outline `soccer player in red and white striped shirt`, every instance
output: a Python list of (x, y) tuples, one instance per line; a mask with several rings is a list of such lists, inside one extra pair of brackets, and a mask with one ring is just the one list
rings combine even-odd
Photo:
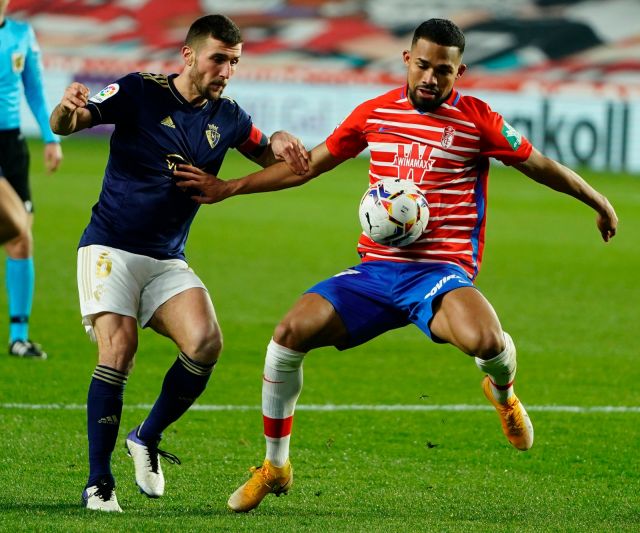
[(310, 171), (297, 176), (284, 165), (276, 165), (237, 180), (222, 181), (186, 165), (177, 173), (181, 186), (194, 187), (203, 194), (193, 198), (203, 203), (212, 203), (234, 195), (277, 190), (302, 184), (370, 148), (369, 182), (389, 177), (413, 180), (425, 194), (430, 206), (430, 218), (424, 234), (414, 243), (401, 249), (377, 244), (363, 234), (357, 244), (362, 262), (309, 289), (280, 322), (267, 349), (263, 380), (262, 405), (267, 451), (263, 466), (253, 469), (253, 477), (232, 494), (227, 505), (236, 512), (254, 509), (267, 494), (287, 492), (293, 480), (288, 452), (295, 404), (302, 388), (302, 361), (311, 349), (330, 345), (342, 350), (365, 342), (386, 331), (414, 323), (435, 342), (450, 343), (472, 357), (484, 375), (482, 391), (500, 415), (504, 433), (515, 448), (527, 451), (533, 444), (533, 428), (526, 411), (514, 393), (513, 382), (516, 371), (516, 349), (510, 336), (504, 331), (492, 306), (473, 284), (482, 260), (490, 157), (496, 158), (544, 185), (577, 198), (597, 212), (597, 226), (605, 242), (615, 235), (618, 218), (608, 200), (567, 167), (544, 156), (483, 101), (459, 93), (453, 86), (467, 68), (462, 62), (464, 35), (451, 21), (433, 18), (421, 24), (414, 33), (411, 49), (402, 53), (408, 71), (407, 84), (362, 104), (320, 145), (311, 152)]

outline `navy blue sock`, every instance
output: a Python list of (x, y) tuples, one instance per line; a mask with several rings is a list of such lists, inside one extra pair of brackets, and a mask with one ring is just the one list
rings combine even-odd
[(89, 447), (89, 477), (87, 486), (95, 485), (100, 478), (107, 476), (113, 480), (113, 476), (110, 468), (111, 456), (116, 444), (123, 405), (123, 395), (128, 375), (103, 365), (96, 365), (89, 388), (87, 403), (87, 423)]
[(154, 442), (160, 439), (163, 431), (172, 423), (182, 416), (201, 394), (205, 389), (213, 369), (214, 364), (205, 364), (194, 361), (181, 352), (175, 362), (166, 374), (160, 394), (146, 419), (138, 432), (138, 437), (145, 442)]

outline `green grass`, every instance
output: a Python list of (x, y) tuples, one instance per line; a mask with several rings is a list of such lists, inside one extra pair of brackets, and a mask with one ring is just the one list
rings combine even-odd
[[(112, 460), (123, 516), (88, 514), (78, 503), (86, 477), (85, 413), (80, 409), (38, 410), (0, 407), (1, 448), (0, 461), (0, 531), (453, 531), (637, 531), (640, 523), (640, 412), (569, 414), (531, 409), (537, 443), (527, 454), (512, 450), (500, 432), (497, 416), (489, 411), (449, 412), (298, 411), (291, 450), (297, 476), (294, 488), (286, 499), (269, 497), (257, 511), (236, 517), (225, 510), (226, 497), (244, 479), (246, 468), (263, 458), (260, 410), (214, 412), (193, 410), (166, 432), (164, 446), (182, 458), (183, 466), (166, 466), (167, 494), (161, 500), (149, 500), (136, 493), (132, 468), (120, 442)], [(593, 213), (579, 202), (536, 185), (514, 171), (499, 167), (492, 170), (485, 261), (477, 284), (493, 304), (519, 349), (518, 393), (528, 406), (640, 406), (640, 344), (637, 337), (639, 290), (640, 182), (637, 177), (583, 173), (586, 178), (609, 197), (620, 215), (619, 235), (607, 246), (600, 241)], [(225, 336), (225, 352), (199, 405), (259, 405), (264, 349), (276, 323), (302, 292), (312, 284), (358, 262), (354, 247), (359, 232), (356, 206), (366, 181), (366, 160), (354, 160), (300, 189), (231, 199), (218, 205), (203, 207), (194, 224), (187, 250), (190, 263), (209, 287)], [(51, 177), (42, 172), (41, 146), (32, 143), (37, 283), (31, 333), (51, 354), (46, 363), (0, 357), (0, 403), (83, 405), (97, 349), (86, 338), (80, 322), (75, 280), (76, 246), (98, 193), (108, 142), (78, 137), (64, 142), (65, 164)], [(305, 362), (305, 385), (300, 404), (484, 404), (479, 385), (481, 376), (470, 359), (450, 347), (431, 344), (415, 327), (392, 332), (346, 353), (327, 348), (312, 352)], [(127, 386), (121, 433), (138, 423), (146, 413), (133, 405), (152, 403), (176, 351), (169, 341), (146, 331), (142, 333), (137, 363)], [(221, 174), (224, 178), (241, 175), (252, 167), (231, 153)], [(0, 293), (0, 309), (6, 309), (6, 296)]]

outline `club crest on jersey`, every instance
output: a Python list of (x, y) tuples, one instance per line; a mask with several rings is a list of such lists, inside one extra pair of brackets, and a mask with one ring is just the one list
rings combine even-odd
[(98, 93), (90, 98), (89, 101), (95, 103), (101, 103), (111, 97), (115, 95), (119, 90), (119, 84), (113, 83), (104, 88)]
[(205, 135), (209, 144), (212, 149), (216, 146), (220, 139), (220, 134), (218, 130), (218, 126), (214, 124), (209, 124), (207, 130), (205, 131)]
[(441, 139), (441, 144), (443, 148), (447, 149), (451, 147), (453, 143), (454, 136), (456, 131), (452, 126), (447, 126), (443, 129), (443, 133)]
[(23, 53), (19, 52), (14, 52), (11, 56), (12, 69), (14, 73), (20, 73), (24, 70), (25, 62), (25, 57)]

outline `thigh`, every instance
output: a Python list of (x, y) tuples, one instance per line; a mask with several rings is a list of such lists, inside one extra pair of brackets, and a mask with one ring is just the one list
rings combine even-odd
[(394, 305), (390, 289), (390, 280), (386, 278), (386, 271), (383, 265), (372, 262), (362, 264), (344, 271), (313, 286), (306, 292), (320, 295), (331, 305), (343, 324), (346, 334), (340, 343), (334, 343), (338, 349), (345, 349), (362, 344), (387, 331), (407, 325), (409, 321), (406, 313), (400, 310)]
[(487, 352), (499, 353), (500, 347), (504, 345), (501, 326), (497, 314), (489, 302), (477, 289), (470, 287), (464, 287), (444, 294), (434, 305), (434, 314), (430, 325), (432, 333), (444, 341), (454, 345), (467, 354), (481, 357)]
[[(185, 261), (176, 259), (161, 261), (153, 259), (153, 273), (149, 280), (144, 286), (141, 295), (140, 308), (138, 318), (141, 325), (146, 327), (159, 308), (182, 293), (191, 289), (200, 289), (196, 298), (196, 305), (203, 307), (211, 307), (209, 315), (213, 315), (210, 299), (203, 283)], [(182, 312), (182, 300), (188, 302), (190, 298), (177, 298), (168, 308), (178, 307)], [(185, 308), (185, 312), (190, 311)], [(176, 319), (180, 319), (179, 315)]]
[(290, 349), (302, 352), (307, 352), (312, 349), (327, 346), (342, 346), (347, 342), (348, 334), (345, 324), (331, 303), (318, 293), (305, 293), (288, 312), (275, 329), (273, 337), (275, 342)]
[(214, 308), (208, 293), (205, 289), (196, 287), (185, 290), (173, 296), (157, 308), (148, 323), (153, 330), (173, 340), (181, 351), (196, 360), (207, 363), (212, 362), (217, 357), (221, 347), (221, 334)]

